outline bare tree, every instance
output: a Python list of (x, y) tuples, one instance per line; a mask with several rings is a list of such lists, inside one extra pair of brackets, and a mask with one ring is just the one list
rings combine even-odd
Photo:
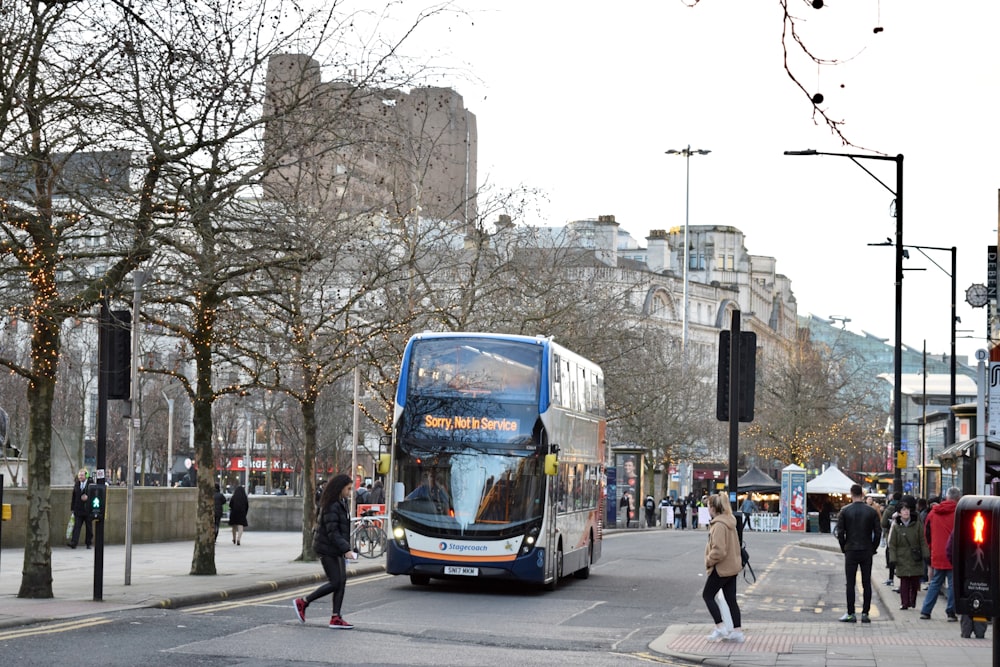
[(786, 359), (775, 358), (765, 360), (757, 383), (755, 421), (743, 431), (746, 456), (769, 462), (815, 467), (830, 461), (839, 461), (846, 467), (861, 469), (885, 450), (884, 431), (887, 416), (881, 408), (862, 360), (853, 355), (836, 355), (816, 348), (809, 340), (806, 329), (802, 329), (798, 340), (790, 348)]
[[(0, 15), (0, 31), (6, 36), (0, 47), (0, 166), (5, 174), (0, 187), (0, 277), (10, 314), (30, 324), (32, 330), (30, 365), (13, 355), (0, 356), (0, 364), (27, 381), (28, 522), (20, 597), (51, 598), (50, 489), (53, 416), (63, 325), (70, 318), (87, 312), (98, 302), (102, 291), (113, 287), (150, 253), (150, 237), (155, 211), (153, 191), (159, 179), (159, 158), (134, 163), (128, 150), (136, 145), (114, 120), (114, 105), (133, 90), (133, 83), (120, 75), (130, 55), (121, 51), (118, 39), (94, 39), (96, 34), (106, 35), (105, 11), (90, 11), (89, 3), (46, 3), (35, 0), (8, 5)], [(145, 184), (137, 191), (132, 190), (128, 175), (136, 167)]]
[[(843, 132), (844, 119), (835, 118), (824, 104), (826, 100), (822, 92), (808, 87), (803, 82), (803, 78), (797, 65), (790, 61), (795, 58), (803, 58), (809, 63), (819, 68), (837, 65), (844, 61), (837, 58), (821, 56), (802, 35), (801, 29), (806, 13), (814, 13), (825, 6), (824, 0), (779, 0), (782, 12), (782, 30), (781, 41), (783, 52), (783, 68), (790, 80), (806, 97), (811, 107), (814, 121), (818, 124), (825, 124), (833, 135), (839, 139), (843, 145), (855, 146)], [(681, 0), (687, 5), (692, 7), (699, 4), (702, 0)], [(875, 35), (883, 30), (879, 25), (874, 28)], [(793, 5), (798, 6), (798, 10), (793, 9)]]

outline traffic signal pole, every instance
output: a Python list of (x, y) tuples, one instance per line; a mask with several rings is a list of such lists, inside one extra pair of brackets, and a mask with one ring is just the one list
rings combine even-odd
[[(728, 418), (729, 448), (729, 490), (730, 502), (735, 513), (737, 512), (738, 496), (738, 452), (740, 404), (739, 397), (740, 379), (740, 344), (741, 314), (740, 310), (734, 310), (731, 315), (731, 332), (729, 340), (729, 394), (728, 398), (729, 412)], [(738, 526), (742, 538), (742, 517), (738, 516)]]
[[(111, 318), (108, 306), (107, 294), (101, 300), (98, 334), (98, 396), (96, 430), (96, 460), (95, 483), (105, 485), (106, 456), (108, 423), (107, 418), (108, 392), (108, 374)], [(104, 520), (95, 522), (94, 529), (94, 574), (93, 597), (95, 601), (103, 601), (103, 572)]]

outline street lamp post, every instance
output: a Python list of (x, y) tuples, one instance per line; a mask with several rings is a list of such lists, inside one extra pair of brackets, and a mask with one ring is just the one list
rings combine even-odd
[[(893, 419), (894, 491), (902, 492), (902, 472), (899, 465), (900, 452), (902, 451), (901, 411), (902, 355), (902, 291), (903, 269), (903, 162), (904, 156), (900, 154), (893, 156), (824, 152), (809, 149), (800, 151), (784, 151), (784, 155), (801, 156), (823, 155), (849, 158), (892, 194), (895, 198), (896, 235), (895, 242), (895, 325), (893, 407)], [(895, 163), (896, 189), (892, 189), (862, 164), (859, 160), (891, 161)]]
[[(957, 400), (956, 383), (957, 368), (956, 359), (956, 343), (957, 331), (956, 326), (959, 320), (957, 313), (957, 250), (956, 246), (944, 247), (917, 245), (902, 245), (903, 249), (916, 249), (951, 279), (951, 295), (950, 352), (950, 406), (954, 406)], [(943, 267), (926, 253), (925, 250), (947, 251), (951, 253), (951, 267), (950, 272)], [(954, 412), (949, 409), (946, 439), (948, 443), (956, 443), (956, 421)], [(891, 245), (888, 242), (867, 244), (871, 246), (878, 246)], [(923, 454), (921, 454), (921, 465), (926, 465)], [(923, 485), (920, 493), (924, 492)]]
[(686, 163), (685, 221), (684, 228), (683, 279), (683, 303), (682, 326), (682, 351), (686, 357), (688, 341), (689, 303), (689, 269), (690, 261), (689, 254), (690, 250), (689, 243), (689, 213), (690, 191), (690, 155), (707, 155), (712, 151), (704, 149), (692, 149), (689, 144), (685, 149), (671, 149), (664, 152), (670, 155), (681, 155), (685, 157)]

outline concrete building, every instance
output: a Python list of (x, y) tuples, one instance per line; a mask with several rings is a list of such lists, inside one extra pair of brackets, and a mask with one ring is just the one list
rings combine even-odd
[(380, 89), (345, 81), (322, 82), (319, 64), (306, 55), (281, 55), (269, 60), (264, 111), (268, 121), (265, 136), (265, 152), (281, 166), (267, 175), (264, 189), (269, 197), (293, 197), (298, 201), (308, 201), (314, 208), (339, 215), (380, 214), (394, 221), (412, 217), (468, 222), (476, 218), (477, 166), (477, 128), (475, 115), (464, 107), (463, 98), (451, 88), (427, 87), (404, 91)]

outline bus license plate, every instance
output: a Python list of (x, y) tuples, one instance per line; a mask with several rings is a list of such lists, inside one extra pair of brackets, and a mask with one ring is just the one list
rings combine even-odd
[(474, 567), (452, 566), (445, 566), (444, 574), (449, 575), (474, 576), (478, 576), (478, 568)]

